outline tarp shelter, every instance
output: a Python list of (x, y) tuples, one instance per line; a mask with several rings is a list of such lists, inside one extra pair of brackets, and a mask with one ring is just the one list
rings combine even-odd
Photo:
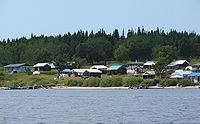
[(190, 80), (196, 83), (199, 83), (200, 81), (200, 73), (194, 72), (193, 72), (189, 74), (188, 77)]

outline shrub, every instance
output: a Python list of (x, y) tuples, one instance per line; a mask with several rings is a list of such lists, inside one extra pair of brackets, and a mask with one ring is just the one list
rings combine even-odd
[(0, 72), (0, 76), (4, 76), (3, 72)]
[(184, 80), (180, 80), (178, 83), (179, 86), (184, 86), (182, 87), (186, 86), (190, 86), (192, 84), (190, 80), (186, 79), (182, 79)]
[(155, 78), (156, 79), (152, 79), (154, 80), (154, 84), (152, 85), (157, 85), (155, 84), (160, 83), (161, 79)]
[(114, 87), (122, 86), (122, 81), (123, 81), (121, 77), (117, 77), (115, 78), (111, 78), (111, 86)]
[(125, 79), (123, 82), (123, 86), (129, 87), (133, 87), (138, 86), (142, 83), (143, 79), (144, 78), (132, 77), (131, 78)]
[(101, 79), (99, 86), (102, 87), (111, 87), (112, 86), (112, 82), (111, 78), (105, 78)]
[(164, 79), (160, 81), (160, 84), (164, 86), (168, 85), (169, 86), (176, 86), (178, 83), (179, 82), (175, 79)]
[(71, 79), (67, 81), (65, 85), (68, 86), (77, 86), (77, 80)]
[(26, 72), (29, 76), (30, 75), (32, 74), (31, 70), (32, 69), (28, 68), (27, 67)]
[(151, 86), (153, 86), (154, 82), (154, 80), (143, 80), (140, 85), (144, 85), (148, 87)]
[(87, 86), (90, 87), (98, 87), (100, 82), (100, 79), (98, 78), (91, 78), (93, 79), (88, 79), (87, 82)]

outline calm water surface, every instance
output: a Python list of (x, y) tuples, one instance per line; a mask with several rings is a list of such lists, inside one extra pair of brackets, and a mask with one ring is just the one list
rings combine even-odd
[(147, 90), (93, 90), (88, 90), (9, 90), (11, 91), (1, 90), (0, 93), (0, 124), (69, 124), (85, 124), (89, 123), (94, 124), (124, 124), (143, 123), (147, 124), (152, 123), (172, 123), (199, 124), (200, 122), (200, 89), (181, 89)]

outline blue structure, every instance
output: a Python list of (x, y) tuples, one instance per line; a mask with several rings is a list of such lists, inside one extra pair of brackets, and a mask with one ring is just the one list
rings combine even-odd
[(69, 69), (65, 69), (61, 72), (68, 72), (68, 73), (73, 71)]
[(107, 74), (110, 75), (122, 74), (126, 74), (127, 72), (127, 68), (123, 67), (125, 66), (119, 65), (112, 65), (114, 66), (110, 66), (107, 70), (108, 71)]
[(27, 69), (31, 69), (31, 66), (27, 64), (10, 64), (5, 66), (4, 67), (6, 72), (20, 73), (26, 72)]
[(194, 72), (193, 72), (189, 74), (188, 77), (190, 80), (196, 83), (199, 83), (200, 81), (200, 73)]

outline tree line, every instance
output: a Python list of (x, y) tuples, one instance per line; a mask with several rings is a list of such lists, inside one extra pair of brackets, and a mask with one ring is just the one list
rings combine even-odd
[(107, 34), (104, 29), (100, 29), (97, 33), (79, 30), (79, 31), (72, 34), (69, 32), (63, 35), (53, 36), (43, 36), (45, 35), (37, 36), (31, 33), (31, 38), (24, 37), (17, 39), (10, 39), (4, 40), (0, 42), (0, 64), (25, 63), (34, 64), (40, 62), (55, 62), (62, 68), (64, 63), (74, 61), (77, 65), (92, 64), (95, 62), (106, 61), (133, 61), (138, 60), (142, 61), (159, 59), (163, 57), (170, 61), (174, 59), (185, 59), (198, 58), (200, 55), (200, 36), (194, 32), (190, 33), (186, 32), (177, 32), (176, 30), (172, 30), (166, 33), (165, 31), (158, 28), (155, 30), (147, 31), (143, 28), (138, 27), (137, 30), (130, 29), (126, 35), (123, 30), (121, 35), (117, 29), (114, 30), (113, 33)]

